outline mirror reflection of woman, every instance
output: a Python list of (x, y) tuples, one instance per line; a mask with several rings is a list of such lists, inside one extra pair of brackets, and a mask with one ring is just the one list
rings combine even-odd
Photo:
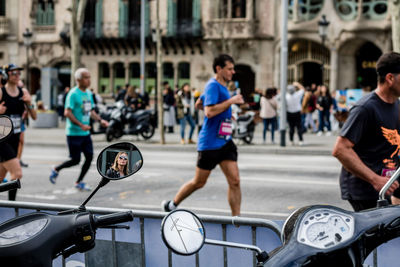
[(113, 165), (107, 170), (106, 175), (107, 177), (112, 178), (118, 178), (123, 177), (128, 175), (129, 164), (128, 159), (128, 154), (125, 152), (121, 151), (115, 157)]

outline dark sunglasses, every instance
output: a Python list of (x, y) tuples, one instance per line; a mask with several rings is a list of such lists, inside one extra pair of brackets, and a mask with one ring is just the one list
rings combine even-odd
[(11, 71), (10, 74), (16, 76), (17, 75), (21, 75), (21, 72), (19, 71)]
[(119, 156), (119, 159), (123, 160), (121, 159), (126, 160), (128, 159), (128, 158), (124, 156)]

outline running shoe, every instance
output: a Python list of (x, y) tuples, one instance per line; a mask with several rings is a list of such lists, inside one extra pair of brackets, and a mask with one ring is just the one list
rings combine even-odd
[(55, 170), (53, 169), (52, 168), (51, 173), (49, 177), (50, 182), (53, 184), (57, 183), (56, 182), (56, 178), (58, 177), (58, 172)]
[(167, 212), (171, 212), (173, 210), (175, 209), (171, 209), (170, 210), (169, 205), (171, 201), (172, 200), (163, 200), (161, 204), (162, 211)]
[(76, 188), (81, 191), (91, 191), (92, 189), (89, 185), (83, 182), (79, 182), (81, 183), (77, 183), (75, 184), (75, 188)]

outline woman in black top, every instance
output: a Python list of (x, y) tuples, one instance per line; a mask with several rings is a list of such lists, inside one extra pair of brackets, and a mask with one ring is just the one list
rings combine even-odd
[[(22, 171), (17, 155), (21, 129), (22, 115), (26, 108), (32, 117), (36, 117), (36, 114), (31, 105), (31, 97), (29, 93), (25, 88), (21, 88), (17, 86), (18, 82), (20, 79), (20, 71), (23, 70), (14, 64), (9, 64), (5, 70), (8, 76), (8, 80), (5, 86), (0, 89), (0, 114), (9, 116), (13, 122), (14, 132), (10, 138), (0, 144), (0, 183), (5, 177), (8, 171), (10, 174), (10, 180), (22, 179)], [(9, 200), (15, 200), (16, 196), (16, 190), (9, 190)]]
[(128, 154), (125, 152), (121, 151), (115, 157), (113, 165), (107, 170), (106, 175), (107, 177), (112, 178), (120, 178), (125, 176), (128, 175), (129, 163), (128, 158)]
[(325, 125), (328, 131), (326, 135), (330, 135), (331, 133), (330, 113), (331, 107), (333, 103), (328, 87), (322, 84), (321, 88), (320, 95), (317, 100), (317, 107), (319, 114), (319, 128), (318, 135), (321, 135), (324, 130)]

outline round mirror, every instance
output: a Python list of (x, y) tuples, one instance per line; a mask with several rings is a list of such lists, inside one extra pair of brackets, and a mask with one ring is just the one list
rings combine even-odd
[(138, 148), (134, 145), (130, 143), (124, 142), (120, 142), (112, 145), (104, 149), (100, 154), (97, 160), (97, 168), (99, 173), (104, 177), (111, 180), (116, 180), (124, 178), (129, 176), (135, 173), (142, 167), (143, 163), (143, 158)]
[(11, 120), (8, 116), (2, 115), (0, 115), (0, 142), (4, 141), (13, 131), (13, 125)]
[(202, 247), (205, 241), (205, 230), (203, 224), (195, 214), (189, 211), (180, 209), (173, 211), (166, 216), (163, 220), (161, 226), (161, 230), (162, 238), (167, 247), (177, 254), (184, 255), (191, 255), (199, 251)]

